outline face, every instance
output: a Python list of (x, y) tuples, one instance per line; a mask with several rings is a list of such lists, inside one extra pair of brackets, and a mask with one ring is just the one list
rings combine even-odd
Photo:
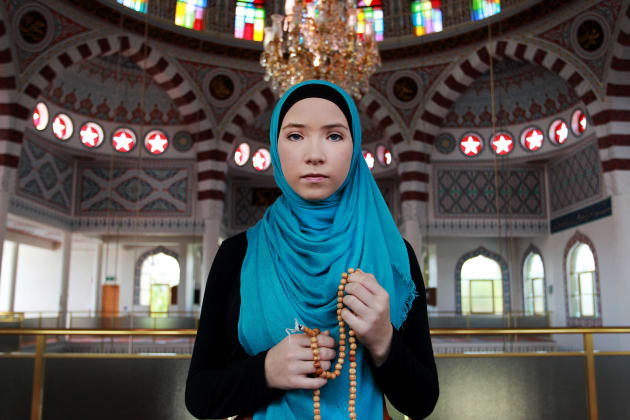
[[(282, 169), (286, 180), (296, 193), (305, 199), (313, 201), (327, 198), (331, 195), (342, 185), (346, 178), (350, 167), (353, 151), (353, 143), (349, 126), (343, 113), (333, 102), (320, 98), (307, 98), (297, 102), (289, 109), (281, 123), (278, 140), (278, 152)], [(316, 177), (306, 177), (310, 174), (318, 174), (324, 176)]]

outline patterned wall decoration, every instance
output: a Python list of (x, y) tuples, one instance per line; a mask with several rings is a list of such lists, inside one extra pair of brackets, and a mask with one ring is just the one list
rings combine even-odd
[[(230, 97), (223, 100), (218, 100), (213, 97), (210, 90), (210, 82), (214, 79), (213, 74), (219, 74), (226, 73), (223, 68), (203, 63), (188, 61), (180, 59), (179, 62), (192, 78), (200, 86), (204, 87), (204, 93), (208, 99), (213, 105), (211, 109), (215, 116), (217, 123), (221, 122), (233, 105), (234, 101), (239, 99)], [(228, 73), (233, 84), (233, 88), (237, 95), (241, 92), (249, 92), (254, 86), (262, 81), (263, 77), (262, 73), (245, 71), (234, 69), (230, 69)]]
[(508, 265), (502, 256), (489, 250), (482, 246), (473, 251), (467, 253), (460, 257), (456, 264), (455, 275), (455, 297), (456, 313), (461, 315), (462, 311), (461, 304), (461, 270), (464, 263), (469, 259), (482, 255), (497, 262), (501, 268), (503, 289), (503, 313), (509, 313), (511, 306), (510, 286)]
[[(88, 31), (88, 28), (84, 27), (49, 8), (45, 8), (35, 2), (30, 2), (25, 4), (24, 0), (9, 0), (7, 3), (9, 17), (9, 21), (15, 23), (14, 33), (20, 33), (16, 54), (19, 68), (24, 69), (29, 65), (41, 54), (46, 52), (46, 49), (42, 50), (40, 46), (50, 46), (81, 33)], [(35, 34), (32, 32), (38, 30), (33, 21), (27, 23), (22, 18), (31, 11), (39, 11), (46, 20), (46, 24), (45, 33)], [(32, 40), (40, 37), (43, 36), (41, 42), (36, 43), (31, 46), (28, 40)], [(20, 23), (26, 25), (26, 29), (19, 27)]]
[[(434, 169), (434, 198), (434, 212), (437, 217), (497, 217), (495, 178), (495, 172), (494, 168), (457, 169), (436, 165)], [(498, 171), (499, 198), (499, 214), (513, 218), (546, 218), (546, 213), (544, 195), (544, 168), (509, 168)]]
[(53, 152), (31, 141), (24, 139), (18, 169), (17, 193), (21, 196), (28, 198), (44, 205), (69, 214), (71, 210), (73, 179), (73, 164), (71, 159), (65, 157), (57, 152)]
[(133, 216), (138, 212), (139, 216), (176, 217), (187, 217), (191, 215), (193, 163), (185, 163), (165, 165), (148, 164), (139, 170), (136, 165), (123, 166), (118, 164), (110, 170), (109, 165), (105, 163), (96, 165), (92, 163), (88, 165), (81, 165), (78, 170), (77, 215), (82, 216), (111, 215), (117, 217), (128, 217)]
[[(540, 66), (527, 63), (520, 63), (506, 58), (501, 61), (496, 61), (494, 65), (495, 99), (497, 126), (504, 126), (528, 122), (564, 111), (576, 105), (580, 101), (575, 92), (563, 79)], [(472, 83), (453, 105), (444, 119), (443, 127), (457, 128), (474, 127), (492, 127), (490, 79), (489, 71), (485, 73)]]
[(611, 28), (615, 27), (623, 2), (612, 0), (600, 1), (585, 12), (581, 13), (570, 19), (563, 22), (557, 26), (538, 35), (538, 37), (558, 45), (572, 53), (586, 64), (600, 81), (604, 80), (606, 68), (607, 58), (606, 50), (610, 44), (609, 42), (603, 42), (601, 46), (601, 50), (594, 54), (583, 54), (579, 46), (580, 42), (578, 38), (578, 30), (582, 26), (580, 20), (584, 20), (585, 15), (589, 14), (598, 16), (604, 32), (611, 32)]
[[(392, 78), (396, 78), (399, 71), (392, 71), (388, 72), (378, 72), (370, 77), (370, 88), (376, 90), (385, 98), (392, 96), (393, 92), (389, 91), (388, 88), (393, 88)], [(431, 86), (436, 79), (442, 74), (443, 70), (447, 68), (450, 63), (441, 64), (411, 69), (409, 71), (414, 73), (420, 80), (421, 88)], [(416, 111), (416, 107), (403, 107), (397, 106), (395, 102), (391, 102), (395, 106), (405, 124), (410, 125)], [(421, 91), (418, 95), (423, 96), (424, 92)]]
[(552, 213), (556, 213), (601, 196), (602, 190), (602, 172), (597, 143), (590, 140), (588, 145), (563, 158), (557, 159), (549, 164), (549, 197)]
[[(131, 124), (141, 124), (144, 119), (144, 124), (161, 125), (179, 125), (184, 123), (176, 105), (163, 88), (159, 87), (151, 76), (146, 74), (128, 57), (118, 54), (113, 54), (75, 63), (55, 78), (46, 91), (42, 91), (42, 96), (61, 107), (88, 117)], [(144, 93), (144, 113), (142, 105), (143, 91)], [(117, 68), (120, 60), (120, 72)]]
[[(181, 261), (179, 255), (175, 252), (167, 248), (160, 246), (145, 252), (140, 256), (136, 262), (135, 266), (134, 275), (134, 288), (133, 301), (134, 305), (140, 305), (140, 281), (142, 266), (145, 260), (151, 256), (162, 253), (166, 255), (170, 256), (176, 259), (181, 268)], [(180, 272), (180, 279), (181, 277), (181, 270)], [(179, 295), (177, 297), (179, 300)]]

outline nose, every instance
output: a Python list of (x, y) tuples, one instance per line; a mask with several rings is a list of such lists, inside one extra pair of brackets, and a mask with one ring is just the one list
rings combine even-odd
[(309, 139), (307, 148), (305, 156), (306, 163), (313, 164), (322, 164), (325, 160), (325, 156), (321, 146), (321, 142), (317, 139)]

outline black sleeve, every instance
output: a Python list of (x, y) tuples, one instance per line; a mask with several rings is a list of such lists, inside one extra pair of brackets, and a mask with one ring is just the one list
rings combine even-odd
[(385, 362), (380, 367), (375, 367), (371, 358), (367, 359), (371, 365), (375, 376), (375, 380), (395, 408), (414, 420), (422, 419), (430, 415), (438, 401), (439, 389), (437, 371), (432, 348), (428, 323), (424, 282), (416, 256), (410, 244), (405, 239), (410, 261), (411, 274), (415, 284), (418, 295), (414, 301), (405, 321), (398, 332), (394, 327), (390, 352)]
[(240, 303), (240, 270), (245, 250), (241, 248), (243, 243), (228, 239), (222, 243), (213, 262), (206, 285), (199, 322), (186, 384), (185, 403), (189, 412), (197, 419), (224, 418), (239, 414), (253, 413), (262, 406), (268, 405), (272, 400), (281, 396), (285, 391), (269, 387), (266, 381), (264, 366), (267, 350), (252, 357), (247, 354), (239, 343), (236, 328)]

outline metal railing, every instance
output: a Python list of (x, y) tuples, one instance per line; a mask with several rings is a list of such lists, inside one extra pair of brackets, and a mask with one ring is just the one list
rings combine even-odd
[[(579, 334), (583, 336), (583, 351), (552, 352), (548, 353), (525, 353), (521, 352), (507, 353), (452, 354), (434, 355), (437, 358), (502, 357), (556, 357), (577, 356), (584, 357), (586, 370), (587, 391), (589, 419), (596, 420), (598, 416), (595, 362), (595, 356), (630, 355), (630, 351), (595, 351), (593, 343), (593, 334), (630, 334), (630, 327), (601, 327), (597, 328), (553, 328), (519, 329), (435, 329), (431, 330), (431, 335), (435, 336), (446, 335), (505, 335), (512, 336), (532, 334)], [(34, 353), (0, 353), (0, 358), (23, 357), (35, 359), (34, 368), (31, 407), (31, 420), (41, 420), (43, 401), (43, 391), (45, 372), (45, 358), (103, 358), (103, 355), (85, 354), (49, 353), (45, 351), (46, 344), (45, 339), (46, 335), (60, 336), (83, 335), (106, 336), (196, 336), (196, 330), (109, 330), (20, 329), (0, 329), (0, 336), (7, 335), (36, 335), (36, 347)], [(190, 358), (192, 355), (153, 355), (115, 354), (107, 357), (116, 358)]]

